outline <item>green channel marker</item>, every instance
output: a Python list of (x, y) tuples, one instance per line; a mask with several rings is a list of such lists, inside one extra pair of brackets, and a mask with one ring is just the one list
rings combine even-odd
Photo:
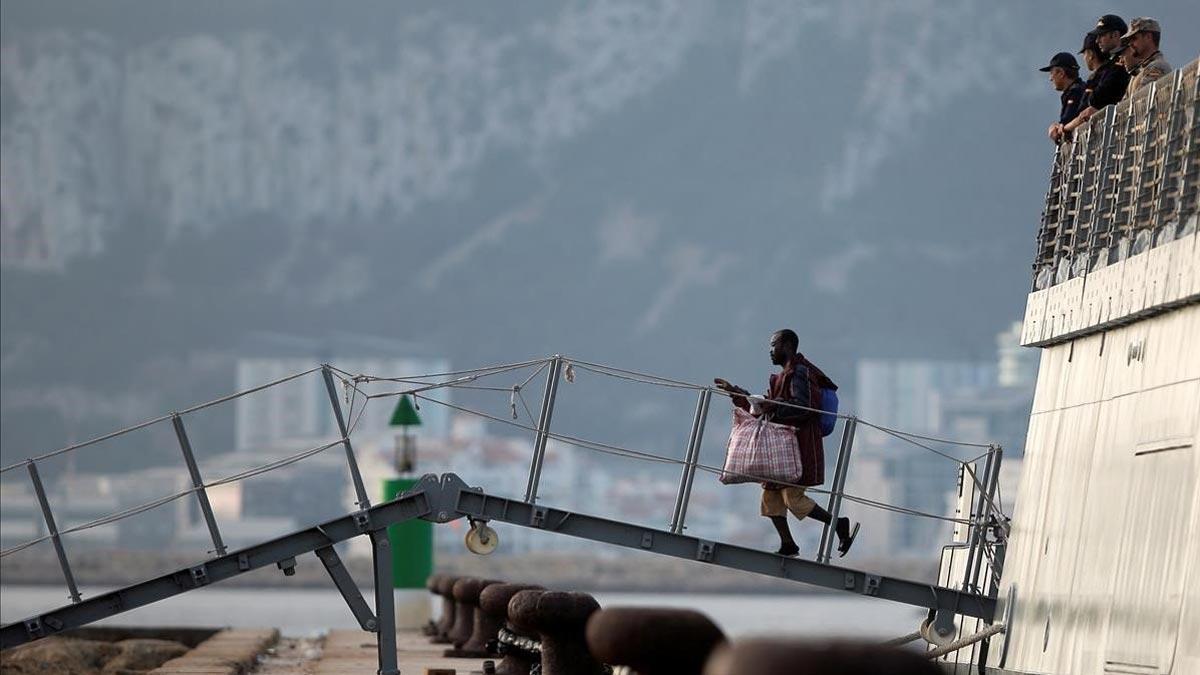
[[(431, 575), (433, 568), (433, 523), (420, 519), (414, 519), (387, 527), (392, 554), (394, 587), (398, 589), (424, 589), (427, 578)], [(383, 500), (390, 500), (412, 487), (419, 481), (417, 477), (383, 479)]]

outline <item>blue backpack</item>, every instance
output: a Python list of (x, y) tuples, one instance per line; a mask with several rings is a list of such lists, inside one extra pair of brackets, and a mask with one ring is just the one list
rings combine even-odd
[(821, 388), (821, 395), (820, 408), (823, 412), (820, 416), (820, 422), (821, 432), (823, 437), (831, 435), (835, 428), (837, 420), (836, 414), (838, 410), (838, 397), (835, 389), (825, 388)]

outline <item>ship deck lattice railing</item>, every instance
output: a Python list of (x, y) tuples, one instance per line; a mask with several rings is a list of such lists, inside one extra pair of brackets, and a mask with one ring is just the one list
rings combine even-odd
[(1200, 200), (1200, 60), (1196, 60), (1162, 78), (1138, 89), (1117, 105), (1107, 107), (1055, 150), (1049, 184), (1037, 237), (1032, 288), (1036, 291), (1073, 279), (1196, 231)]

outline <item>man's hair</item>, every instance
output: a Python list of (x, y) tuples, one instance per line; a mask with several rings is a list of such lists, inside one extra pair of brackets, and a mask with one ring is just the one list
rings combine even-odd
[(785, 345), (790, 345), (792, 349), (798, 349), (799, 342), (797, 334), (792, 330), (787, 328), (776, 331), (775, 335), (778, 335)]
[(1155, 48), (1160, 47), (1161, 33), (1156, 31), (1144, 31), (1150, 35), (1153, 41)]

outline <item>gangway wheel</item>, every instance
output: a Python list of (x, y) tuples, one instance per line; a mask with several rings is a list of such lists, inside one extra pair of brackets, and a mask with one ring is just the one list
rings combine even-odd
[(486, 521), (482, 521), (471, 519), (470, 528), (465, 536), (465, 544), (468, 550), (477, 555), (489, 555), (498, 547), (499, 541), (498, 535), (494, 529), (487, 525)]

